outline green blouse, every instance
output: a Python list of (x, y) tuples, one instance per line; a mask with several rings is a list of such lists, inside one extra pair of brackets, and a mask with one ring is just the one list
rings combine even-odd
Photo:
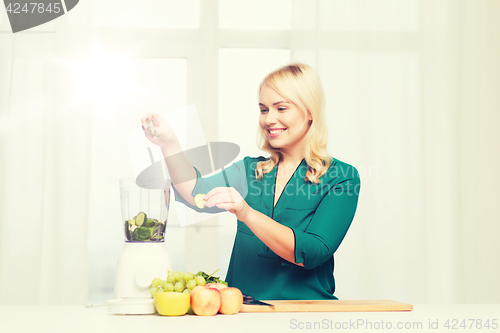
[[(241, 221), (237, 220), (237, 230), (226, 278), (229, 285), (239, 288), (243, 293), (262, 300), (295, 299), (337, 299), (333, 294), (335, 290), (333, 255), (342, 241), (355, 215), (360, 187), (360, 180), (358, 172), (353, 166), (332, 158), (332, 163), (327, 173), (320, 178), (321, 182), (316, 184), (304, 180), (308, 167), (304, 158), (282, 191), (282, 195), (273, 209), (274, 189), (278, 165), (258, 181), (255, 176), (255, 169), (257, 162), (267, 160), (263, 157), (246, 157), (221, 172), (202, 179), (197, 169), (198, 178), (192, 194), (207, 193), (215, 187), (228, 186), (234, 187), (242, 196), (250, 207), (270, 217), (274, 220), (292, 229), (295, 237), (295, 262), (303, 263), (304, 267), (293, 264), (281, 258), (270, 249)], [(214, 207), (201, 210), (189, 204), (176, 193), (177, 200), (200, 212), (218, 213), (224, 210)]]

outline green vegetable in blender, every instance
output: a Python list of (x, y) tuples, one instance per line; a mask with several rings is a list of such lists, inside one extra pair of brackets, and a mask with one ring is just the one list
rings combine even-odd
[(151, 229), (151, 238), (156, 240), (160, 240), (163, 239), (164, 227), (164, 225), (160, 224)]
[(125, 222), (124, 226), (125, 228), (125, 233), (126, 241), (133, 242), (142, 242), (147, 241), (160, 242), (164, 240), (164, 236), (166, 225), (166, 221), (161, 223), (158, 219), (148, 218), (144, 212), (140, 212), (139, 214), (132, 219)]
[(125, 221), (125, 235), (127, 240), (130, 240), (131, 238), (130, 230), (130, 226), (129, 221)]
[(145, 213), (144, 212), (140, 212), (136, 217), (135, 220), (135, 224), (139, 227), (141, 227), (147, 219), (147, 217)]
[(143, 226), (143, 227), (147, 227), (149, 228), (153, 227), (158, 223), (160, 223), (157, 220), (149, 218), (148, 217), (146, 221)]
[(132, 237), (133, 235), (133, 240), (144, 241), (149, 241), (150, 239), (151, 234), (149, 228), (141, 227), (137, 227), (133, 232)]

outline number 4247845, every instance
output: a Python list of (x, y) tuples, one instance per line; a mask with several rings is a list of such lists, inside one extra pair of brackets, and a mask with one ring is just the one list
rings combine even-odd
[(464, 319), (460, 322), (456, 319), (449, 319), (445, 321), (444, 327), (450, 329), (460, 329), (458, 328), (467, 329), (474, 329), (472, 328), (479, 329), (497, 329), (498, 327), (497, 319), (492, 319), (490, 324), (490, 318), (483, 322), (481, 319)]
[(9, 3), (6, 9), (8, 13), (20, 14), (21, 13), (42, 13), (46, 12), (59, 14), (61, 10), (60, 3), (50, 3), (46, 5), (46, 7), (44, 3), (26, 3), (21, 7), (21, 3)]

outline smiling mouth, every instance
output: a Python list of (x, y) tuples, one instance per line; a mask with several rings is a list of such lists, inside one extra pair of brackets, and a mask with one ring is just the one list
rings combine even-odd
[(277, 134), (281, 133), (287, 129), (274, 129), (272, 130), (268, 130), (270, 134)]

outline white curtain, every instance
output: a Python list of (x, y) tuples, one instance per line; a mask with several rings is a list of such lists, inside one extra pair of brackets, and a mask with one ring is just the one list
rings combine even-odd
[(363, 189), (355, 219), (342, 245), (335, 256), (336, 266), (337, 295), (342, 299), (393, 299), (414, 303), (491, 303), (500, 301), (500, 243), (498, 239), (500, 232), (500, 155), (497, 150), (500, 139), (500, 41), (500, 1), (483, 1), (386, 0), (372, 1), (297, 1), (293, 2), (292, 60), (310, 62), (318, 70), (325, 86), (330, 137), (329, 146), (331, 155), (355, 165), (361, 173)]
[(84, 45), (86, 40), (71, 35), (69, 22), (77, 22), (80, 27), (86, 24), (83, 8), (68, 21), (66, 15), (46, 24), (24, 32), (12, 34), (5, 10), (0, 7), (0, 246), (0, 305), (32, 305), (85, 304), (87, 295), (87, 267), (86, 246), (91, 130), (91, 121), (85, 99), (77, 99), (77, 90), (71, 74), (62, 65), (65, 59), (76, 55), (75, 50)]

